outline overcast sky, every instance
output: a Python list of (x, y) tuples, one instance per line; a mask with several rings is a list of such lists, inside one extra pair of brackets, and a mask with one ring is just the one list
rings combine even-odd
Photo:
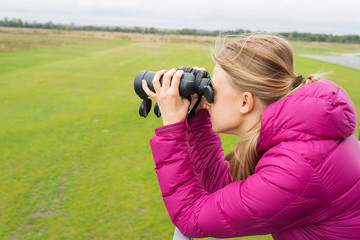
[(248, 29), (252, 31), (267, 31), (274, 32), (289, 31), (336, 34), (360, 34), (360, 0), (354, 0), (250, 0), (191, 0), (174, 1), (169, 0), (67, 0), (0, 0), (0, 19), (6, 18), (20, 18), (29, 22), (37, 21), (42, 23), (50, 21), (57, 23), (83, 25), (117, 26), (130, 27), (134, 26), (173, 29), (191, 28), (207, 30), (225, 30)]

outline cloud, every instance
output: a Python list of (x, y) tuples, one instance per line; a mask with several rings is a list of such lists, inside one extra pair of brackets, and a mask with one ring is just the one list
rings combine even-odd
[(265, 0), (247, 0), (239, 1), (233, 0), (211, 1), (199, 0), (195, 1), (185, 0), (181, 1), (167, 0), (156, 0), (152, 1), (138, 0), (127, 1), (119, 0), (54, 0), (50, 1), (40, 0), (35, 1), (23, 0), (16, 0), (6, 1), (0, 0), (1, 7), (0, 16), (15, 17), (30, 21), (52, 21), (58, 23), (69, 23), (73, 22), (80, 25), (84, 25), (135, 26), (165, 28), (194, 28), (208, 30), (219, 30), (242, 29), (273, 31), (293, 31), (344, 34), (360, 34), (360, 16), (357, 11), (360, 7), (360, 1), (351, 0), (319, 0), (315, 1), (305, 0), (296, 0), (292, 1), (278, 0), (269, 1)]

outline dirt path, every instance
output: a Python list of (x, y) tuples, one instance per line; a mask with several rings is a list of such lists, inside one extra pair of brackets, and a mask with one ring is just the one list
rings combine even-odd
[(323, 61), (337, 64), (357, 69), (360, 69), (360, 52), (358, 53), (331, 53), (331, 55), (316, 55), (302, 54), (298, 54), (298, 56), (306, 57), (309, 58)]

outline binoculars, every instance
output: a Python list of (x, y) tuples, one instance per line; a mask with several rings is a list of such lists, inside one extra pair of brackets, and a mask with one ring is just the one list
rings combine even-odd
[[(214, 101), (214, 92), (211, 83), (211, 79), (208, 71), (203, 70), (199, 70), (192, 68), (182, 68), (176, 70), (183, 70), (184, 73), (180, 80), (179, 89), (180, 96), (188, 98), (191, 102), (191, 94), (197, 93), (199, 97), (198, 104), (200, 101), (203, 95), (210, 104)], [(141, 70), (135, 77), (134, 84), (134, 88), (137, 95), (143, 100), (140, 105), (139, 112), (140, 116), (146, 118), (151, 109), (152, 102), (142, 88), (142, 80), (146, 80), (148, 86), (151, 91), (155, 92), (152, 82), (156, 72)], [(154, 107), (154, 112), (157, 117), (161, 117), (161, 113), (157, 104), (157, 102)], [(160, 79), (161, 86), (162, 84), (163, 75)], [(195, 105), (195, 110), (197, 105)]]

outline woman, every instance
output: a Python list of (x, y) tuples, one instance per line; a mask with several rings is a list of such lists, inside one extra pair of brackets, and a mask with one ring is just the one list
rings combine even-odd
[[(313, 75), (305, 78), (295, 75), (292, 48), (286, 40), (266, 33), (249, 36), (228, 44), (215, 58), (216, 64), (211, 82), (215, 93), (215, 101), (210, 104), (205, 101), (188, 124), (185, 120), (190, 101), (179, 96), (178, 87), (183, 71), (170, 70), (164, 75), (161, 87), (159, 80), (165, 71), (158, 72), (153, 81), (155, 92), (151, 91), (143, 80), (143, 90), (158, 103), (163, 117), (164, 126), (155, 129), (156, 135), (150, 141), (163, 198), (172, 221), (184, 235), (195, 237), (218, 237), (223, 238), (250, 235), (272, 234), (275, 239), (360, 239), (360, 146), (354, 134), (357, 124), (355, 107), (344, 90), (332, 82)], [(219, 132), (238, 135), (241, 139), (235, 146), (232, 152), (224, 157)]]

